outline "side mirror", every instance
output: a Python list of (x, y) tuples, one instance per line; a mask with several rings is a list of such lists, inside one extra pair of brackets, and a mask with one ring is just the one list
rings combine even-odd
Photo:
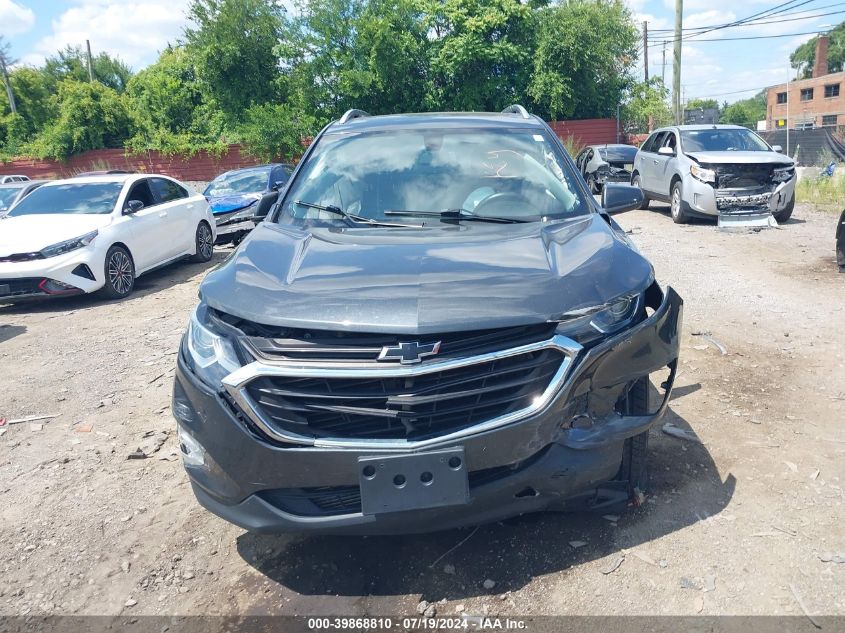
[(605, 211), (609, 214), (619, 213), (639, 208), (642, 204), (644, 200), (644, 195), (641, 189), (630, 185), (607, 183), (602, 189), (601, 204)]
[(286, 183), (282, 181), (275, 181), (272, 186), (271, 189), (278, 192), (279, 190), (283, 188)]
[(144, 203), (139, 200), (134, 199), (128, 201), (125, 206), (124, 211), (125, 214), (134, 214), (144, 208)]
[(783, 147), (780, 145), (773, 145), (772, 148), (772, 150), (778, 153), (782, 153), (783, 151)]
[(668, 156), (674, 156), (675, 154), (674, 150), (673, 149), (669, 147), (663, 146), (658, 149), (658, 153), (659, 155)]

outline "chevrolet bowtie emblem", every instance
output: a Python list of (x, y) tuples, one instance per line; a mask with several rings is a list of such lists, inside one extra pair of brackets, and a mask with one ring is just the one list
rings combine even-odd
[(441, 342), (439, 341), (427, 344), (421, 344), (416, 341), (411, 342), (401, 342), (396, 345), (383, 347), (378, 357), (377, 361), (387, 361), (398, 360), (402, 364), (415, 364), (421, 362), (424, 357), (432, 356), (439, 353)]

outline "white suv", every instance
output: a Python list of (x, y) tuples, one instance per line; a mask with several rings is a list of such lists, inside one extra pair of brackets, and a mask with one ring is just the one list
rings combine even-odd
[(647, 208), (651, 199), (670, 202), (672, 219), (677, 223), (684, 223), (691, 217), (716, 217), (727, 215), (751, 215), (770, 212), (778, 222), (785, 222), (791, 215), (795, 202), (795, 165), (793, 160), (780, 152), (781, 148), (771, 146), (755, 133), (744, 127), (729, 125), (686, 125), (662, 128), (652, 133), (640, 148), (635, 158), (631, 184), (640, 187), (646, 197), (641, 208)]
[(24, 198), (0, 221), (0, 302), (32, 297), (89, 293), (100, 290), (109, 298), (123, 298), (132, 292), (136, 276), (186, 256), (203, 263), (211, 259), (215, 237), (215, 223), (204, 195), (192, 192), (176, 180), (160, 175), (119, 174), (82, 177), (46, 183)]

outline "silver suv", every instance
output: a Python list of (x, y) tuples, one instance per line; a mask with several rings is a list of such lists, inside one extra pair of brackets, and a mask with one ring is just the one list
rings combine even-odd
[(641, 208), (647, 208), (651, 199), (670, 202), (672, 219), (677, 223), (686, 223), (690, 217), (717, 217), (771, 213), (778, 222), (785, 222), (791, 215), (795, 202), (795, 162), (782, 154), (779, 146), (771, 146), (755, 133), (744, 127), (729, 125), (685, 125), (662, 128), (652, 133), (641, 147), (635, 158), (631, 182), (642, 189), (645, 197)]

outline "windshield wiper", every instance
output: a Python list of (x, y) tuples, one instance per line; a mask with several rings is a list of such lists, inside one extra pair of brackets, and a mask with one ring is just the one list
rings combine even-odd
[(451, 219), (509, 224), (514, 223), (523, 223), (532, 221), (525, 219), (490, 216), (479, 216), (464, 208), (456, 208), (439, 211), (403, 210), (390, 209), (384, 212), (385, 216), (437, 217), (443, 219)]
[(382, 222), (361, 216), (349, 213), (337, 206), (333, 205), (320, 205), (300, 200), (293, 200), (294, 204), (332, 213), (342, 217), (353, 222), (362, 223), (374, 226), (412, 228), (421, 228), (421, 225), (415, 225), (399, 223)]

